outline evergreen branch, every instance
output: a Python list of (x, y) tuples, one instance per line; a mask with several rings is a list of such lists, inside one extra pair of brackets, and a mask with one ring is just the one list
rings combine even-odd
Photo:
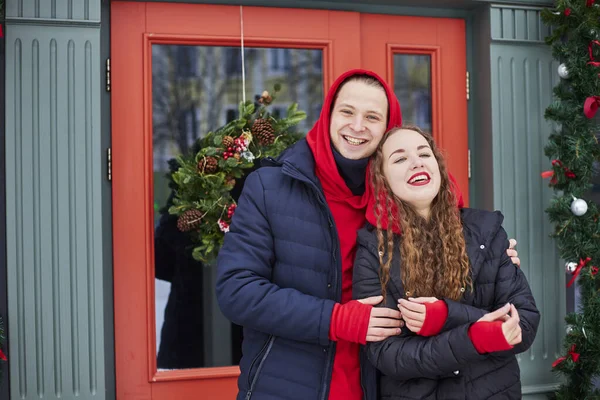
[[(570, 330), (564, 341), (564, 354), (577, 353), (578, 357), (566, 357), (553, 368), (566, 378), (554, 397), (558, 399), (598, 399), (600, 394), (593, 381), (600, 375), (600, 307), (600, 275), (595, 267), (600, 267), (600, 247), (597, 242), (600, 235), (597, 206), (589, 200), (587, 212), (581, 216), (574, 215), (571, 209), (573, 198), (584, 199), (590, 189), (594, 171), (594, 163), (600, 161), (600, 150), (595, 135), (600, 129), (598, 123), (584, 114), (584, 103), (588, 97), (600, 95), (600, 68), (592, 63), (600, 61), (600, 45), (596, 44), (600, 33), (600, 5), (584, 0), (556, 0), (554, 9), (542, 10), (542, 20), (553, 29), (546, 41), (552, 48), (553, 57), (566, 67), (569, 75), (553, 88), (554, 100), (544, 113), (546, 119), (563, 127), (550, 135), (544, 151), (551, 160), (559, 160), (560, 164), (554, 164), (554, 178), (550, 185), (555, 190), (555, 196), (546, 210), (549, 220), (555, 226), (554, 235), (560, 258), (577, 263), (589, 257), (592, 263), (581, 268), (577, 280), (581, 295), (581, 307), (565, 318)], [(566, 173), (567, 168), (572, 174)]]

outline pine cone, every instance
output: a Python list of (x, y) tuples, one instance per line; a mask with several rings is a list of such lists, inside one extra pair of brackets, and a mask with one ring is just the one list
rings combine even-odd
[(204, 174), (212, 174), (216, 172), (218, 168), (218, 162), (216, 158), (209, 156), (210, 157), (205, 157), (201, 159), (198, 163), (198, 166), (197, 166), (199, 173)]
[(198, 210), (192, 209), (186, 211), (179, 216), (177, 222), (177, 228), (183, 232), (187, 232), (196, 229), (200, 226), (202, 218), (202, 213)]
[(227, 186), (231, 186), (231, 187), (235, 186), (236, 181), (234, 177), (230, 176), (228, 176), (227, 178), (226, 176), (225, 185)]
[(264, 146), (273, 144), (275, 139), (274, 130), (268, 120), (263, 119), (259, 118), (260, 119), (256, 119), (252, 127), (252, 133), (253, 137), (257, 138), (260, 144)]
[(223, 139), (222, 143), (224, 148), (226, 149), (230, 147), (233, 147), (235, 143), (234, 139), (230, 136), (224, 136)]

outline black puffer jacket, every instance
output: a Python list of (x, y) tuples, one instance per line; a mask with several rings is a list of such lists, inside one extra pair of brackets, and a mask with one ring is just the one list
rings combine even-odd
[[(383, 342), (369, 343), (366, 347), (366, 354), (371, 362), (381, 373), (379, 399), (434, 399), (438, 400), (521, 399), (520, 371), (515, 355), (529, 349), (535, 337), (540, 316), (527, 281), (521, 270), (512, 263), (506, 252), (509, 245), (507, 235), (501, 225), (503, 217), (500, 213), (463, 208), (461, 215), (468, 254), (471, 262), (474, 291), (467, 290), (461, 302), (444, 299), (448, 306), (448, 318), (441, 332), (436, 336), (428, 338), (415, 335), (404, 327), (400, 336), (389, 338)], [(477, 352), (468, 336), (468, 328), (483, 315), (500, 307), (508, 302), (514, 304), (519, 313), (522, 332), (522, 342), (509, 351), (481, 355)], [(354, 298), (362, 298), (381, 294), (378, 272), (379, 267), (376, 232), (373, 226), (368, 225), (359, 231), (358, 240), (359, 244), (354, 270)], [(404, 293), (400, 272), (400, 249), (396, 245), (387, 291), (386, 307), (397, 309), (397, 301)]]

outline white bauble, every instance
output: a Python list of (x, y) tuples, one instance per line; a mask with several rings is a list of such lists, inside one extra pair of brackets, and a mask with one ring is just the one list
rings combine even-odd
[(568, 79), (569, 75), (569, 72), (565, 64), (563, 63), (561, 63), (558, 68), (558, 75), (563, 79)]
[(573, 202), (571, 204), (571, 210), (574, 215), (578, 216), (582, 216), (587, 212), (588, 208), (588, 206), (584, 199), (577, 199), (575, 198)]

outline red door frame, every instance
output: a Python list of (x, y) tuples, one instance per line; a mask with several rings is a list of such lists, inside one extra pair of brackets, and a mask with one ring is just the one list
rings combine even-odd
[[(111, 5), (112, 124), (113, 200), (113, 236), (117, 400), (166, 399), (194, 399), (201, 395), (205, 398), (234, 399), (237, 391), (238, 367), (228, 367), (157, 372), (154, 301), (154, 281), (152, 147), (152, 101), (151, 44), (240, 45), (240, 7), (224, 6), (113, 1)], [(323, 10), (290, 9), (243, 7), (245, 46), (254, 47), (318, 48), (323, 50), (324, 93), (337, 75), (351, 68), (361, 67), (374, 70), (393, 83), (392, 57), (395, 52), (432, 55), (432, 70), (434, 136), (449, 154), (449, 166), (468, 199), (467, 164), (467, 130), (465, 88), (457, 78), (464, 77), (466, 69), (464, 20), (387, 16)]]

